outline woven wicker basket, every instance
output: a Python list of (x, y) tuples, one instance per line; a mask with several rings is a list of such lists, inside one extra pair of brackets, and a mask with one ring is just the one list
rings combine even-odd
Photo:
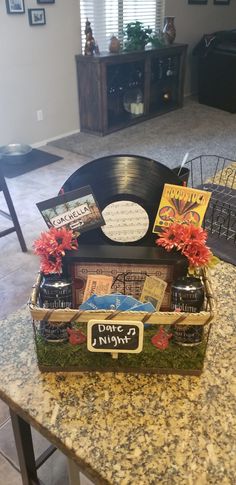
[[(39, 291), (42, 275), (38, 275), (36, 283), (33, 289), (29, 304), (35, 337), (35, 343), (39, 369), (44, 372), (85, 372), (89, 371), (110, 372), (124, 372), (193, 375), (200, 375), (203, 369), (205, 354), (211, 326), (211, 322), (214, 316), (214, 300), (212, 294), (211, 285), (207, 275), (203, 272), (202, 277), (205, 288), (205, 294), (204, 311), (197, 313), (164, 312), (160, 311), (153, 313), (140, 312), (96, 311), (82, 311), (74, 309), (47, 309), (39, 307), (38, 303)], [(90, 352), (85, 344), (75, 347), (66, 341), (55, 344), (44, 339), (44, 329), (50, 333), (50, 329), (61, 334), (61, 328), (80, 328), (86, 335), (87, 331), (87, 323), (91, 320), (101, 320), (125, 322), (140, 321), (146, 324), (144, 335), (145, 346), (139, 354), (119, 354), (119, 359), (114, 359), (108, 354)], [(165, 352), (158, 351), (151, 343), (151, 338), (162, 325), (170, 326), (176, 324), (189, 327), (191, 325), (202, 326), (204, 338), (201, 344), (196, 347), (180, 347), (172, 342)]]
[(63, 322), (78, 323), (86, 323), (91, 319), (112, 320), (127, 321), (138, 320), (144, 323), (162, 325), (172, 325), (176, 324), (181, 325), (194, 325), (207, 325), (214, 317), (214, 300), (212, 292), (210, 280), (205, 271), (201, 274), (205, 289), (205, 300), (204, 311), (197, 313), (192, 313), (164, 312), (160, 311), (152, 313), (129, 311), (123, 312), (107, 310), (99, 311), (95, 310), (87, 311), (82, 311), (74, 309), (46, 309), (38, 306), (39, 289), (42, 277), (42, 273), (39, 273), (36, 283), (33, 288), (29, 304), (31, 315), (33, 320), (43, 320), (54, 324)]

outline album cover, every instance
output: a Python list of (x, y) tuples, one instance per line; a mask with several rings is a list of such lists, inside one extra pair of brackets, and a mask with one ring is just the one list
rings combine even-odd
[(86, 186), (81, 188), (68, 192), (58, 196), (36, 204), (44, 219), (48, 227), (52, 227), (59, 228), (63, 227), (80, 232), (84, 232), (101, 226), (105, 224), (105, 222), (102, 216), (100, 209), (90, 186)]
[(153, 231), (155, 233), (159, 233), (164, 228), (168, 227), (174, 222), (187, 223), (191, 223), (197, 226), (201, 226), (209, 201), (211, 196), (211, 192), (177, 185), (165, 184), (154, 224)]

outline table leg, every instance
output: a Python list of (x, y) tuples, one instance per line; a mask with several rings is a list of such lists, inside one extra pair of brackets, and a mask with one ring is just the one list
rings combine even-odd
[(37, 475), (36, 465), (34, 452), (30, 425), (26, 422), (14, 412), (10, 408), (10, 413), (13, 430), (16, 446), (20, 467), (22, 478), (23, 485), (41, 485)]
[(75, 462), (69, 458), (67, 458), (68, 469), (69, 479), (69, 485), (80, 485), (80, 476), (79, 469)]

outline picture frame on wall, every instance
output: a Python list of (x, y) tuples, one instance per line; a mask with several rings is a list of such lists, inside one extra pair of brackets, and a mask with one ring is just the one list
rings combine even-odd
[(206, 5), (208, 2), (208, 0), (188, 0), (188, 4), (193, 5)]
[(214, 0), (214, 5), (222, 5), (220, 6), (224, 5), (228, 5), (230, 4), (230, 0)]
[(28, 9), (29, 24), (32, 26), (37, 26), (44, 25), (46, 24), (46, 20), (45, 9), (43, 8), (39, 8), (35, 9)]
[(25, 11), (24, 0), (5, 0), (6, 4), (7, 13), (10, 14), (20, 14), (25, 13)]
[(54, 4), (55, 2), (55, 0), (37, 0), (37, 4)]

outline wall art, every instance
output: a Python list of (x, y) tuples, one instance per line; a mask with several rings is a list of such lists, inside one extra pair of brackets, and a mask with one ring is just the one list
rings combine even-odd
[(197, 5), (206, 5), (208, 0), (188, 0), (188, 4)]
[(41, 8), (37, 9), (28, 9), (29, 24), (32, 26), (45, 25), (46, 23), (45, 9)]
[(54, 4), (55, 2), (55, 0), (37, 0), (37, 3), (40, 4)]
[(25, 11), (24, 0), (4, 0), (6, 1), (6, 5), (7, 13), (10, 14), (20, 14), (25, 13)]
[(228, 5), (230, 4), (230, 0), (214, 0), (214, 5)]

